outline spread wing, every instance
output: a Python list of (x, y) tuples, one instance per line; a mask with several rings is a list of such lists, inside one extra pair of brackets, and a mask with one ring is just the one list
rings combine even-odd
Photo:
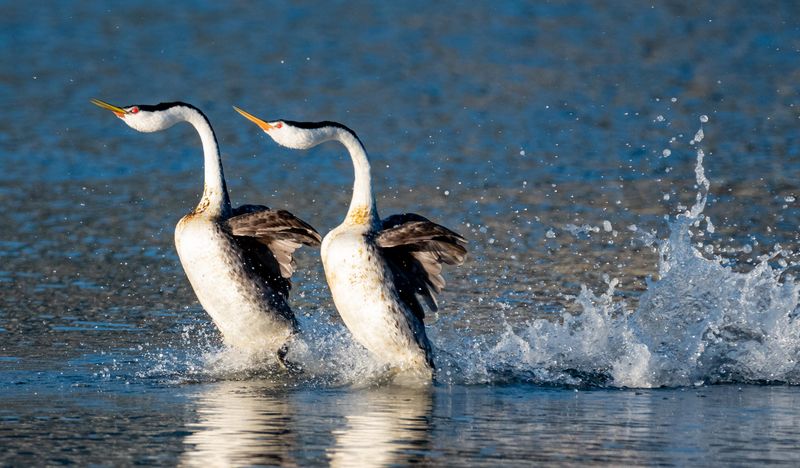
[[(280, 277), (288, 281), (294, 271), (293, 252), (302, 245), (316, 246), (320, 244), (321, 238), (315, 229), (286, 210), (272, 210), (265, 206), (257, 205), (244, 205), (233, 210), (233, 216), (226, 221), (232, 233), (237, 241), (244, 246), (251, 247), (256, 243), (266, 247), (268, 253), (277, 263)], [(259, 256), (264, 257), (263, 249), (254, 249)]]
[(446, 283), (441, 274), (442, 264), (459, 265), (463, 263), (467, 252), (465, 247), (466, 241), (462, 236), (417, 214), (407, 213), (399, 215), (393, 215), (383, 220), (381, 228), (375, 238), (376, 243), (382, 250), (392, 273), (397, 288), (403, 301), (421, 321), (424, 317), (424, 311), (417, 297), (421, 296), (432, 310), (438, 310), (435, 294), (440, 292)]

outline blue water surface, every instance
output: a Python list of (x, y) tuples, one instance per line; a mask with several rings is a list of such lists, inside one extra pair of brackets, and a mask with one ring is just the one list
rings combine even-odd
[[(797, 464), (800, 459), (800, 336), (795, 336), (800, 182), (800, 10), (796, 2), (443, 2), (7, 2), (0, 8), (0, 465), (98, 464), (336, 466), (551, 464), (579, 465)], [(94, 97), (120, 105), (182, 100), (201, 107), (215, 127), (233, 203), (258, 203), (293, 211), (324, 233), (340, 223), (349, 201), (353, 168), (344, 150), (331, 143), (302, 153), (279, 147), (231, 109), (234, 104), (267, 119), (336, 120), (354, 128), (370, 153), (380, 213), (418, 212), (465, 235), (471, 252), (464, 267), (446, 269), (447, 287), (440, 297), (441, 310), (426, 317), (441, 371), (435, 385), (418, 389), (385, 386), (366, 378), (370, 356), (350, 339), (331, 302), (316, 251), (300, 252), (291, 301), (306, 333), (296, 356), (319, 370), (299, 379), (230, 361), (185, 278), (172, 245), (173, 225), (198, 202), (203, 182), (199, 140), (189, 125), (154, 134), (138, 134), (88, 101)], [(707, 205), (686, 225), (676, 221), (706, 190), (697, 168), (710, 180)]]

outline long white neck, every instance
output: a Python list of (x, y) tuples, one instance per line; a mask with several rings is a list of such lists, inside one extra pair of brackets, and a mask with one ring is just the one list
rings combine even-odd
[(266, 132), (279, 144), (286, 147), (296, 149), (309, 149), (328, 141), (337, 141), (344, 145), (348, 151), (354, 167), (354, 186), (350, 206), (344, 223), (375, 227), (380, 221), (378, 215), (375, 201), (372, 191), (370, 165), (366, 151), (357, 136), (350, 130), (338, 123), (329, 121), (314, 123), (294, 122), (286, 121), (287, 126), (276, 125)]
[(372, 191), (370, 163), (365, 149), (359, 140), (351, 133), (342, 129), (337, 129), (335, 138), (346, 147), (350, 155), (354, 169), (354, 183), (351, 201), (345, 222), (356, 224), (366, 224), (373, 225), (379, 221), (376, 204)]
[(220, 217), (227, 218), (231, 212), (231, 205), (226, 185), (218, 146), (214, 132), (206, 118), (197, 110), (187, 107), (177, 107), (185, 121), (193, 125), (200, 136), (202, 142), (204, 157), (204, 190), (201, 200), (194, 211), (210, 217)]

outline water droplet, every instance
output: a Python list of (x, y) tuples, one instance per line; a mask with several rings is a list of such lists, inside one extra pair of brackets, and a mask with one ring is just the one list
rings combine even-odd
[(707, 115), (701, 115), (699, 118), (699, 119), (701, 123), (705, 123), (708, 122), (709, 119)]
[(702, 128), (700, 128), (695, 135), (692, 141), (692, 142), (696, 142), (698, 143), (702, 141), (704, 137), (704, 133)]

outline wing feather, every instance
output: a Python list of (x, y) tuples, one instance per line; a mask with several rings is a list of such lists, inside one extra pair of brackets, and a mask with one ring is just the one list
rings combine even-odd
[(446, 283), (442, 275), (442, 264), (459, 265), (464, 262), (467, 251), (465, 246), (467, 241), (463, 237), (451, 230), (417, 214), (408, 213), (399, 215), (393, 215), (383, 220), (381, 229), (375, 236), (376, 245), (381, 248), (388, 263), (401, 298), (418, 318), (424, 319), (424, 311), (417, 297), (421, 296), (430, 309), (435, 311), (439, 308), (434, 294), (440, 293)]
[(255, 205), (245, 205), (234, 210), (234, 215), (226, 221), (233, 235), (242, 238), (251, 238), (266, 246), (280, 267), (280, 275), (284, 278), (289, 279), (294, 271), (293, 252), (302, 245), (316, 246), (320, 244), (321, 238), (318, 232), (311, 226), (285, 210), (270, 210), (267, 206)]

